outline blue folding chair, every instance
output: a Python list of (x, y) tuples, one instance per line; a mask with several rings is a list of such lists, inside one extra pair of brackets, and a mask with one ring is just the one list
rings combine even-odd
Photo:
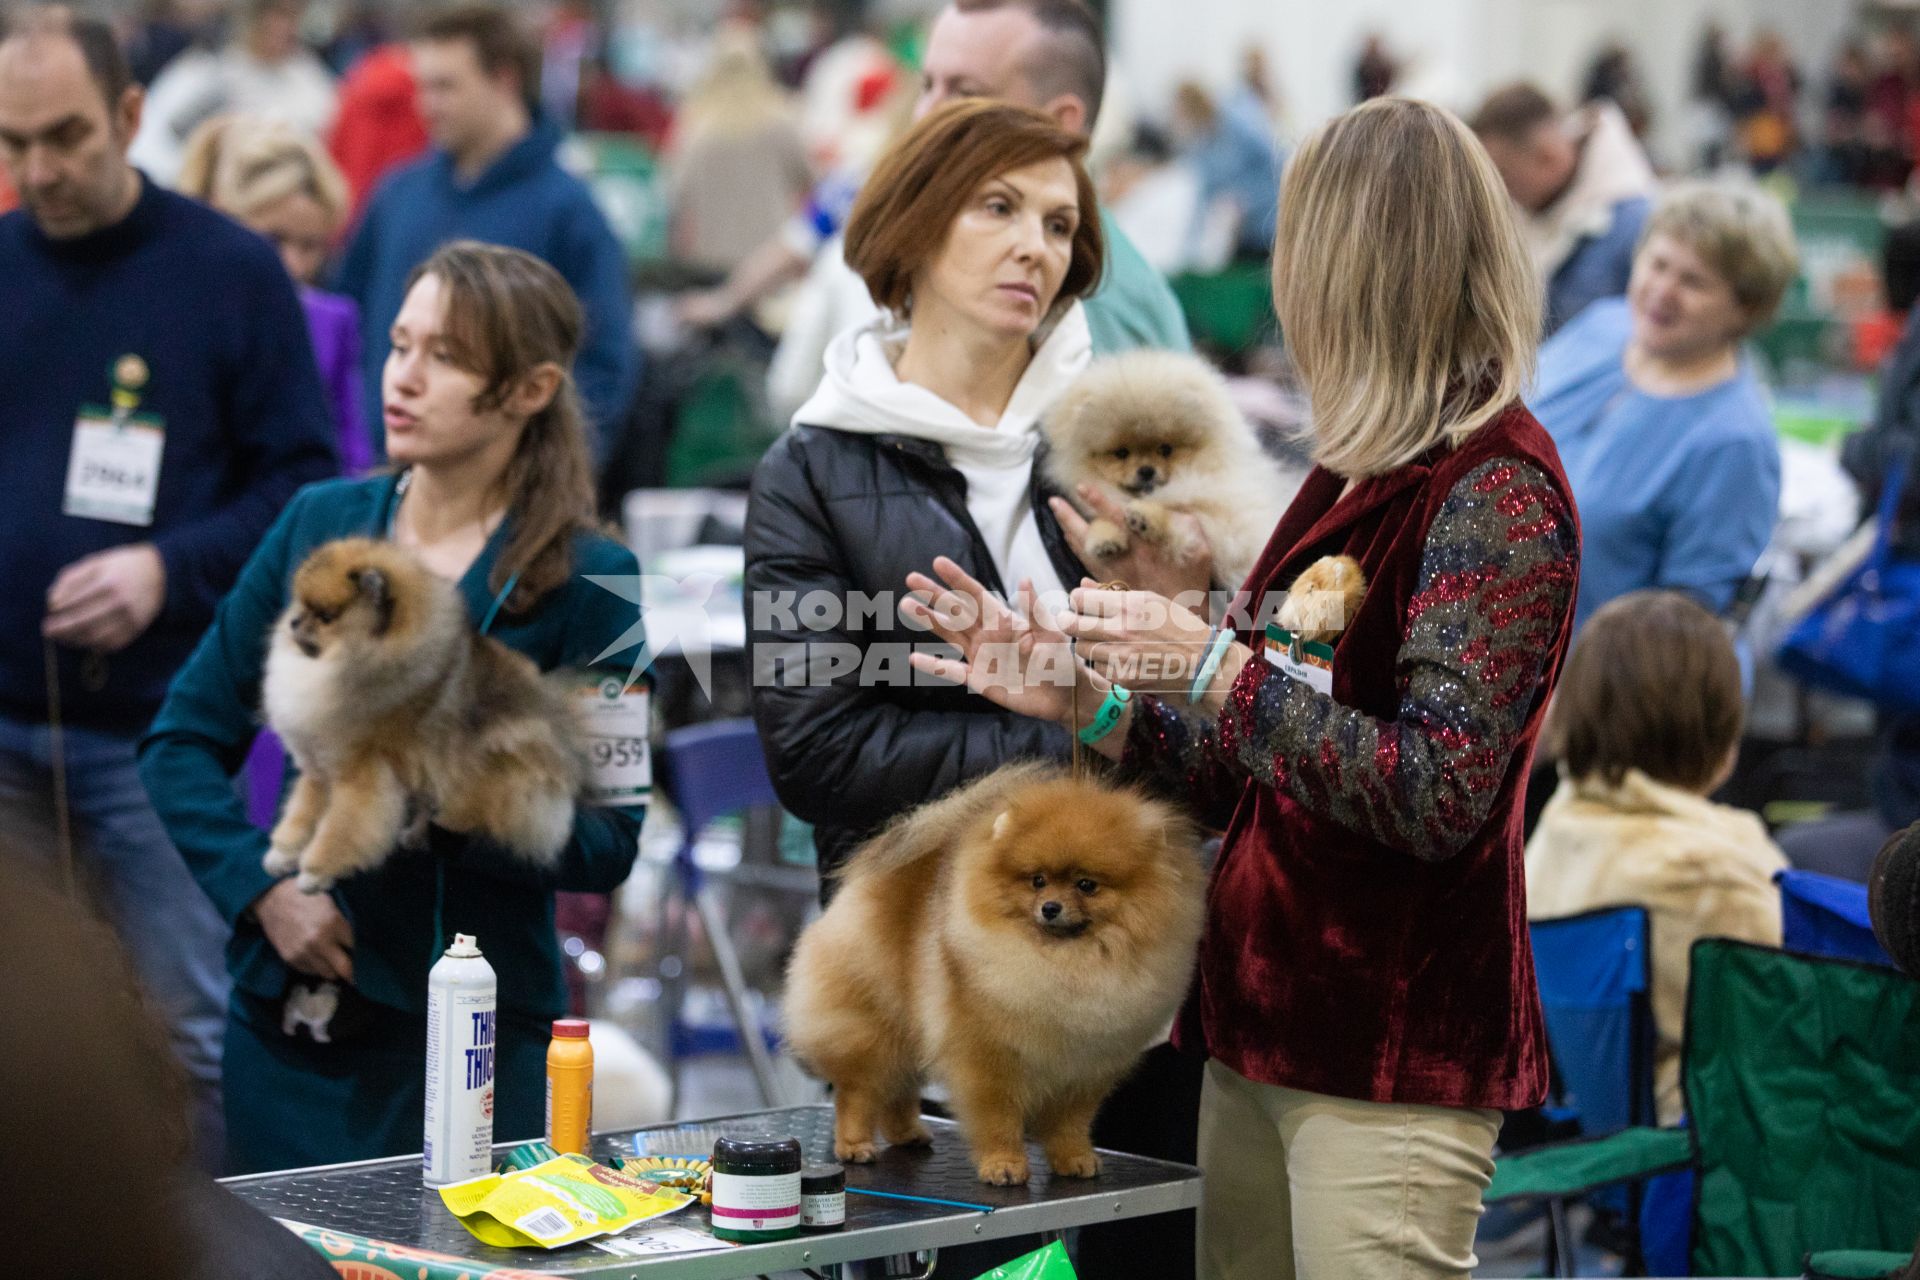
[(1560, 1082), (1559, 1104), (1576, 1112), (1582, 1136), (1596, 1137), (1635, 1125), (1653, 1123), (1653, 1031), (1650, 1007), (1650, 923), (1644, 907), (1606, 908), (1533, 923), (1530, 928), (1536, 971), (1552, 1057)]
[(781, 1101), (767, 1040), (747, 999), (747, 985), (721, 908), (710, 883), (693, 858), (699, 836), (714, 820), (753, 808), (778, 804), (753, 722), (740, 718), (703, 723), (668, 732), (657, 762), (657, 780), (680, 818), (684, 832), (661, 908), (662, 1000), (666, 1011), (670, 1077), (676, 1114), (682, 1057), (733, 1046), (733, 1036), (714, 1042), (686, 1025), (683, 1014), (689, 949), (688, 906), (698, 914), (720, 972), (738, 1046), (745, 1052), (765, 1104), (778, 1107)]
[[(1654, 1032), (1650, 1003), (1651, 963), (1649, 916), (1645, 908), (1630, 906), (1599, 909), (1569, 916), (1531, 922), (1530, 933), (1556, 1084), (1555, 1110), (1577, 1120), (1580, 1137), (1591, 1138), (1654, 1122), (1653, 1067)], [(1563, 1197), (1549, 1200), (1549, 1266), (1559, 1275), (1574, 1275), (1573, 1246)], [(1635, 1211), (1635, 1188), (1624, 1194), (1603, 1192), (1599, 1199), (1630, 1215)]]
[(1808, 954), (1853, 960), (1890, 967), (1896, 966), (1875, 937), (1870, 919), (1866, 886), (1822, 873), (1789, 869), (1775, 874), (1782, 901), (1783, 949)]

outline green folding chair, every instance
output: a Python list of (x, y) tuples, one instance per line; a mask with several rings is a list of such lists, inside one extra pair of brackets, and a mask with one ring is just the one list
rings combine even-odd
[(779, 427), (768, 420), (761, 391), (765, 371), (732, 354), (721, 352), (697, 376), (675, 408), (675, 425), (667, 453), (666, 474), (668, 487), (745, 487), (760, 457), (779, 434)]
[(1920, 1261), (1908, 1254), (1882, 1251), (1847, 1250), (1813, 1254), (1809, 1260), (1805, 1273), (1806, 1280), (1899, 1280), (1920, 1274), (1920, 1270), (1909, 1271), (1910, 1267), (1920, 1266)]
[(1195, 342), (1226, 356), (1244, 351), (1264, 340), (1277, 340), (1277, 323), (1274, 318), (1268, 265), (1264, 263), (1234, 263), (1215, 273), (1177, 275), (1170, 282)]
[(1920, 982), (1888, 969), (1844, 960), (1806, 956), (1724, 939), (1704, 939), (1693, 946), (1682, 1076), (1690, 1129), (1630, 1128), (1605, 1138), (1531, 1149), (1500, 1159), (1486, 1200), (1571, 1196), (1681, 1168), (1693, 1168), (1696, 1188), (1691, 1214), (1691, 1272), (1701, 1276), (1800, 1276), (1809, 1254), (1832, 1249), (1909, 1251), (1920, 1234)]

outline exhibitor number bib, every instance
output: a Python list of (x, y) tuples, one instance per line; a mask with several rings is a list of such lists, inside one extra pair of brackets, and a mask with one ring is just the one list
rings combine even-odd
[(143, 527), (153, 523), (165, 434), (158, 420), (146, 415), (116, 416), (84, 409), (75, 424), (62, 509), (65, 515)]
[(576, 705), (587, 736), (590, 772), (586, 798), (597, 804), (621, 806), (647, 801), (651, 791), (650, 728), (650, 695), (646, 689), (629, 689), (618, 675), (585, 676), (576, 691)]

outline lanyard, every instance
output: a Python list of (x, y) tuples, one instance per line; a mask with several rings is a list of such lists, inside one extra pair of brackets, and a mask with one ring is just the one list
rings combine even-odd
[(514, 572), (500, 591), (495, 595), (478, 628), (478, 633), (483, 636), (487, 635), (493, 623), (506, 601), (511, 595), (520, 580), (520, 572)]
[[(521, 574), (517, 570), (492, 599), (479, 624), (478, 635), (487, 636), (493, 624), (520, 580)], [(401, 472), (394, 489), (391, 502), (385, 513), (384, 526), (380, 534), (390, 540), (400, 501), (404, 497), (410, 486), (411, 469)]]

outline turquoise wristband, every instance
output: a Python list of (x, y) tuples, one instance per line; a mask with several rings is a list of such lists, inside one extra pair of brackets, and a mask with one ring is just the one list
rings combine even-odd
[(1206, 653), (1189, 692), (1189, 704), (1196, 704), (1200, 702), (1221, 666), (1234, 638), (1234, 633), (1229, 629), (1217, 627), (1210, 637)]
[(1111, 686), (1107, 695), (1092, 721), (1078, 731), (1078, 739), (1083, 745), (1092, 746), (1108, 735), (1118, 723), (1132, 695), (1126, 687), (1116, 683)]

